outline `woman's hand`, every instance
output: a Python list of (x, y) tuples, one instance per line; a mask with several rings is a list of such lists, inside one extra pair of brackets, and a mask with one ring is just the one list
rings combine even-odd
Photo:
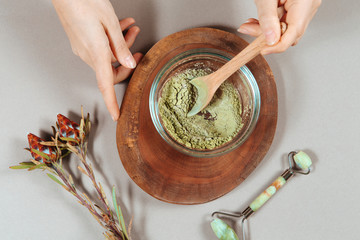
[[(283, 52), (291, 46), (296, 45), (302, 36), (321, 3), (321, 0), (255, 0), (258, 11), (259, 20), (252, 18), (248, 19), (244, 24), (242, 24), (238, 30), (239, 32), (253, 36), (258, 36), (263, 33), (269, 46), (262, 51), (262, 54), (266, 54)], [(279, 16), (282, 16), (280, 21), (286, 22), (288, 26), (286, 31), (283, 36), (281, 36)]]
[[(109, 0), (53, 0), (53, 4), (59, 16), (60, 20), (71, 43), (72, 51), (91, 67), (96, 72), (96, 76), (99, 88), (103, 96), (106, 106), (114, 121), (118, 119), (120, 114), (115, 92), (114, 85), (126, 79), (132, 72), (143, 55), (139, 53), (132, 55), (129, 49), (133, 44), (140, 30), (137, 26), (129, 27), (136, 22), (133, 18), (127, 18), (119, 21)], [(117, 61), (122, 65), (115, 69), (111, 64)], [(125, 37), (121, 32), (128, 29)]]

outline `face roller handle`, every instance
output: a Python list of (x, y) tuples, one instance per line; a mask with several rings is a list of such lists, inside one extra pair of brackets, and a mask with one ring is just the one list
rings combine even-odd
[[(290, 168), (284, 171), (284, 173), (280, 176), (264, 191), (241, 213), (244, 215), (244, 218), (248, 218), (250, 216), (259, 209), (276, 193), (277, 193), (280, 188), (285, 185), (286, 182), (296, 173), (307, 174), (310, 172), (310, 168), (312, 164), (310, 157), (303, 151), (297, 152), (290, 152), (289, 157)], [(297, 168), (292, 167), (292, 161), (296, 162), (295, 163)], [(297, 170), (301, 169), (302, 171)]]

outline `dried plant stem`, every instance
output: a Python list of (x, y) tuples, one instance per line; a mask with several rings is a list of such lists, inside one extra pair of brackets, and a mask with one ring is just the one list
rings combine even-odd
[(84, 149), (86, 150), (86, 147), (83, 148), (82, 146), (80, 149), (80, 153), (78, 150), (76, 154), (83, 164), (87, 173), (95, 188), (99, 197), (99, 200), (102, 201), (102, 202), (106, 208), (106, 212), (109, 216), (111, 220), (114, 220), (112, 212), (109, 207), (108, 204), (107, 199), (99, 184), (96, 181), (94, 173), (92, 167), (87, 163), (86, 159), (86, 155)]
[[(69, 143), (67, 144), (68, 149), (76, 155), (80, 160), (85, 168), (86, 174), (90, 179), (97, 192), (99, 199), (105, 207), (106, 210), (101, 209), (101, 211), (105, 213), (104, 215), (99, 214), (96, 210), (85, 201), (76, 191), (77, 190), (70, 185), (65, 176), (62, 175), (62, 177), (59, 175), (64, 182), (67, 186), (67, 187), (71, 189), (74, 195), (79, 199), (81, 203), (89, 209), (91, 213), (101, 220), (106, 223), (106, 224), (111, 230), (115, 236), (119, 239), (127, 240), (126, 235), (121, 231), (117, 225), (111, 210), (108, 204), (107, 199), (102, 189), (97, 182), (92, 168), (86, 160), (86, 144), (82, 144), (77, 148), (73, 146)], [(106, 228), (102, 223), (101, 225)], [(62, 173), (59, 170), (58, 173)]]
[[(100, 225), (106, 229), (111, 231), (117, 239), (119, 239), (128, 240), (123, 238), (123, 235), (119, 230), (115, 223), (113, 218), (109, 222), (109, 216), (98, 213), (91, 204), (87, 201), (77, 192), (76, 188), (71, 185), (69, 181), (63, 173), (56, 167), (53, 168), (53, 169), (63, 182), (66, 186), (65, 189), (77, 198), (81, 204), (87, 208), (93, 216), (99, 220)], [(102, 208), (101, 211), (103, 211)], [(106, 225), (103, 224), (106, 223)], [(111, 213), (110, 216), (112, 215)]]

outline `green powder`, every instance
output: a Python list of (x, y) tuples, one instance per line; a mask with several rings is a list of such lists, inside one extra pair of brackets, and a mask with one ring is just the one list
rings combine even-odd
[(241, 106), (239, 98), (239, 94), (232, 84), (226, 81), (222, 84), (207, 107), (202, 111), (196, 115), (188, 118), (186, 114), (190, 111), (196, 100), (196, 88), (188, 82), (196, 77), (203, 76), (211, 73), (211, 69), (188, 69), (177, 74), (167, 81), (164, 85), (158, 107), (163, 126), (171, 137), (179, 143), (191, 149), (212, 149), (220, 146), (228, 142), (233, 139), (242, 127), (241, 110)]

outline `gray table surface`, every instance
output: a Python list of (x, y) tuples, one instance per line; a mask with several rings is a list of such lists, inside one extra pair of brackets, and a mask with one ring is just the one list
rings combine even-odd
[[(103, 182), (108, 194), (112, 185), (117, 185), (126, 220), (133, 218), (133, 239), (161, 240), (170, 239), (216, 239), (209, 226), (210, 214), (215, 210), (241, 210), (286, 168), (286, 156), (289, 151), (304, 149), (314, 158), (314, 170), (310, 176), (297, 176), (257, 213), (249, 220), (250, 239), (321, 239), (340, 239), (359, 240), (360, 195), (359, 188), (360, 177), (359, 170), (360, 127), (359, 94), (360, 57), (359, 0), (325, 1), (299, 44), (282, 54), (267, 56), (267, 60), (273, 71), (277, 83), (279, 106), (277, 131), (271, 148), (259, 166), (242, 184), (225, 196), (206, 204), (191, 206), (173, 205), (156, 200), (141, 190), (129, 177), (124, 169), (118, 156), (115, 138), (116, 125), (108, 114), (96, 84), (95, 76), (91, 69), (71, 52), (70, 45), (50, 1), (40, 0), (20, 0), (14, 1), (0, 0), (0, 97), (1, 125), (0, 198), (1, 213), (0, 224), (0, 239), (103, 239), (102, 229), (82, 206), (76, 203), (74, 198), (47, 178), (43, 172), (10, 171), (9, 166), (29, 159), (29, 154), (22, 149), (27, 146), (27, 132), (42, 136), (51, 131), (50, 126), (55, 124), (57, 112), (70, 116), (78, 116), (81, 104), (92, 116), (95, 130), (92, 134), (92, 147), (96, 161), (95, 168), (99, 181)], [(124, 0), (113, 2), (119, 18), (133, 16), (142, 30), (132, 50), (146, 52), (155, 42), (172, 33), (192, 27), (211, 26), (235, 32), (236, 28), (249, 17), (256, 17), (256, 9), (253, 1), (229, 0), (222, 1), (210, 0)], [(123, 83), (115, 87), (120, 103), (127, 85)], [(88, 181), (75, 172), (78, 181), (88, 187)], [(71, 167), (76, 167), (76, 162), (70, 162)], [(252, 38), (240, 35), (248, 40)]]

